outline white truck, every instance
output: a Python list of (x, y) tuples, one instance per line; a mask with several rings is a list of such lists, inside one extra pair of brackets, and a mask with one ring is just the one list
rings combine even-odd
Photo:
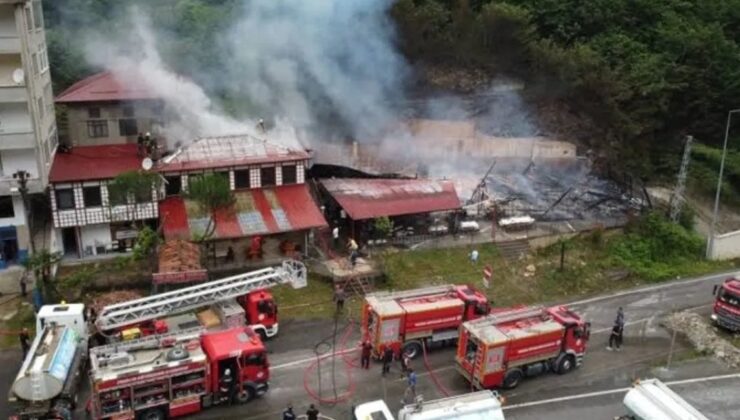
[(420, 397), (415, 404), (407, 405), (400, 409), (395, 419), (386, 404), (381, 400), (365, 403), (355, 407), (354, 414), (356, 420), (495, 420), (504, 420), (504, 416), (499, 395), (491, 390), (486, 390), (430, 401), (423, 401)]
[(10, 419), (71, 419), (73, 411), (77, 403), (77, 388), (86, 364), (88, 345), (88, 325), (84, 315), (85, 309), (83, 304), (44, 305), (37, 315), (36, 335), (25, 359), (10, 389), (8, 401), (15, 413)]
[(614, 418), (616, 420), (709, 420), (705, 416), (681, 397), (657, 379), (649, 379), (635, 382), (633, 387), (625, 396), (623, 402), (628, 414)]

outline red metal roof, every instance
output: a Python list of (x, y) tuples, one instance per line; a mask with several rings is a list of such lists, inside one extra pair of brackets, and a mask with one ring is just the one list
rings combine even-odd
[[(215, 214), (216, 228), (212, 239), (240, 238), (248, 236), (293, 231), (327, 226), (325, 219), (314, 202), (305, 183), (271, 188), (235, 191), (235, 204), (229, 208), (220, 210)], [(208, 224), (209, 215), (202, 214), (197, 206), (180, 197), (169, 197), (159, 204), (160, 217), (165, 238), (189, 238), (195, 233), (202, 233)]]
[(157, 99), (158, 97), (154, 95), (148, 87), (144, 85), (136, 86), (126, 85), (121, 81), (117, 79), (113, 73), (107, 71), (93, 75), (74, 84), (57, 96), (55, 100), (58, 103), (76, 103), (87, 102), (110, 101), (140, 100), (145, 99)]
[(293, 149), (283, 146), (267, 142), (268, 141), (246, 134), (200, 138), (169, 157), (163, 158), (158, 164), (158, 172), (178, 172), (183, 171), (234, 167), (260, 163), (270, 163), (309, 159), (308, 153), (303, 150)]
[(439, 181), (415, 179), (327, 179), (320, 181), (328, 192), (334, 198), (353, 220), (360, 220), (386, 216), (393, 216), (459, 209), (461, 205), (453, 183), (449, 181)]
[(208, 356), (209, 360), (216, 361), (233, 357), (234, 354), (247, 354), (262, 351), (264, 351), (264, 346), (259, 337), (250, 327), (239, 327), (223, 331), (205, 333), (201, 338), (202, 347)]
[(92, 180), (111, 179), (124, 172), (140, 169), (142, 158), (138, 156), (136, 144), (85, 146), (73, 147), (68, 153), (56, 152), (49, 175), (49, 181), (53, 183)]

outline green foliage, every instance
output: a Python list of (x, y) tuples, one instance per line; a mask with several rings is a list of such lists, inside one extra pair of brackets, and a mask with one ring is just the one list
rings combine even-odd
[(54, 265), (61, 261), (62, 254), (58, 252), (51, 252), (46, 249), (41, 249), (32, 254), (28, 259), (23, 262), (24, 267), (29, 271), (33, 272), (36, 279), (41, 281), (36, 286), (40, 288), (42, 295), (49, 299), (54, 291), (54, 287), (50, 284), (51, 276), (51, 271)]
[(135, 260), (143, 260), (150, 257), (159, 243), (159, 235), (147, 225), (138, 232), (135, 244), (133, 248), (133, 256)]
[(374, 231), (380, 238), (384, 238), (390, 236), (393, 228), (393, 223), (388, 216), (384, 216), (374, 219), (373, 225)]
[(77, 270), (59, 279), (58, 284), (58, 292), (66, 301), (78, 301), (81, 299), (84, 292), (92, 283), (99, 270), (95, 267), (91, 265), (83, 265)]
[(214, 213), (233, 204), (235, 199), (231, 190), (228, 179), (221, 174), (210, 173), (189, 178), (188, 187), (186, 197), (190, 200), (196, 202), (202, 211), (210, 216), (208, 224), (204, 232), (196, 232), (195, 237), (196, 241), (202, 241), (211, 237), (215, 231), (216, 223)]
[(683, 226), (672, 223), (661, 214), (657, 212), (653, 212), (646, 215), (623, 236), (611, 244), (610, 255), (618, 264), (628, 268), (641, 277), (650, 280), (655, 280), (669, 278), (681, 274), (686, 263), (693, 263), (701, 261), (704, 242), (700, 237), (687, 230)]
[(159, 189), (162, 183), (162, 179), (160, 175), (152, 172), (136, 171), (127, 171), (115, 177), (108, 185), (109, 198), (112, 204), (117, 205), (128, 203), (144, 203), (152, 201), (153, 191)]

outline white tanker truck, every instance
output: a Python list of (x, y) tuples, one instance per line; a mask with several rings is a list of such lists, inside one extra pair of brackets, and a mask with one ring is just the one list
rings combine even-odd
[(77, 402), (77, 389), (87, 358), (88, 327), (84, 315), (84, 305), (80, 304), (44, 305), (37, 315), (36, 335), (25, 359), (11, 387), (8, 398), (9, 405), (14, 408), (15, 415), (11, 419), (29, 420), (56, 419), (72, 419), (72, 413)]
[(407, 405), (400, 409), (395, 419), (386, 404), (381, 400), (365, 403), (355, 407), (354, 414), (356, 420), (471, 420), (504, 420), (504, 416), (500, 397), (494, 391), (481, 391), (430, 401), (424, 401), (420, 398), (417, 403)]
[(614, 418), (617, 420), (672, 420), (676, 419), (687, 420), (710, 420), (684, 399), (657, 379), (649, 379), (635, 382), (634, 386), (625, 396), (623, 402), (628, 414)]

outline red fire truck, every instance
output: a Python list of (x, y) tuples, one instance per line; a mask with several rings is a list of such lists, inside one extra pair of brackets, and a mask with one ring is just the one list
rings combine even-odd
[(379, 292), (366, 295), (362, 316), (362, 327), (363, 338), (372, 342), (374, 357), (380, 357), (387, 346), (397, 353), (401, 350), (412, 358), (422, 353), (423, 345), (429, 347), (454, 344), (457, 340), (459, 327), (463, 322), (487, 315), (490, 311), (490, 306), (485, 295), (470, 286), (444, 285), (397, 292)]
[[(299, 261), (287, 260), (280, 266), (266, 268), (168, 292), (107, 306), (101, 310), (95, 323), (97, 330), (112, 341), (125, 340), (153, 334), (159, 334), (189, 329), (197, 325), (207, 328), (249, 325), (265, 339), (277, 335), (278, 329), (277, 308), (272, 295), (267, 289), (276, 285), (288, 283), (294, 288), (301, 288), (306, 285), (307, 275), (305, 266)], [(200, 319), (193, 311), (204, 310)]]
[(560, 374), (568, 372), (582, 363), (590, 333), (590, 323), (584, 322), (579, 315), (562, 306), (549, 308), (539, 307), (520, 307), (496, 313), (474, 321), (464, 323), (462, 327), (456, 355), (456, 369), (478, 389), (503, 388), (515, 388), (523, 378), (536, 376), (550, 370)]
[(130, 419), (159, 420), (191, 414), (212, 406), (232, 401), (242, 403), (265, 393), (268, 389), (269, 367), (265, 348), (259, 336), (248, 326), (204, 333), (201, 328), (175, 334), (154, 335), (117, 344), (93, 348), (90, 352), (90, 375), (92, 394), (88, 408), (93, 419), (105, 419), (126, 420)]
[(740, 279), (736, 278), (730, 278), (725, 280), (722, 285), (715, 285), (713, 292), (715, 299), (711, 318), (716, 324), (733, 332), (740, 332)]

